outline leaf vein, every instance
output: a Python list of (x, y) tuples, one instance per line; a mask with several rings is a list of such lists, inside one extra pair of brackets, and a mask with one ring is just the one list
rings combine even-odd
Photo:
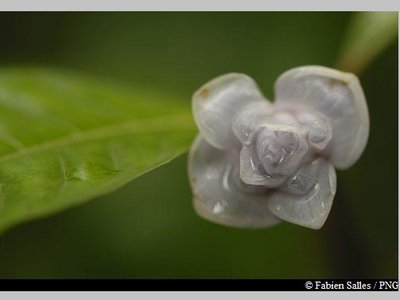
[(155, 132), (159, 132), (171, 130), (187, 130), (193, 128), (193, 122), (191, 116), (187, 114), (170, 115), (172, 116), (143, 119), (138, 119), (130, 121), (113, 124), (92, 129), (87, 129), (48, 141), (28, 146), (17, 151), (0, 156), (0, 163), (15, 159), (27, 155), (33, 154), (39, 152), (85, 142), (92, 140), (124, 135), (128, 135), (138, 133)]

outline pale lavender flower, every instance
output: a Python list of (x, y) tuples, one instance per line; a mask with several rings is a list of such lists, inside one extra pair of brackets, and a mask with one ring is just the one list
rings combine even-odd
[(194, 197), (194, 207), (199, 215), (211, 221), (229, 226), (259, 228), (271, 226), (283, 220), (314, 229), (322, 228), (330, 211), (336, 190), (336, 175), (334, 167), (344, 170), (354, 164), (360, 157), (367, 143), (369, 131), (369, 120), (368, 111), (363, 91), (356, 76), (321, 66), (306, 66), (292, 69), (282, 74), (275, 83), (275, 102), (271, 103), (263, 96), (253, 79), (243, 74), (232, 73), (220, 76), (207, 83), (194, 94), (192, 104), (194, 117), (201, 134), (193, 142), (189, 157), (189, 175)]

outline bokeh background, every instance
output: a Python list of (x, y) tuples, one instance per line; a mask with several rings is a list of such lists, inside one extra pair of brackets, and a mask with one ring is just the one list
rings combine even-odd
[[(186, 155), (141, 177), (115, 192), (59, 214), (15, 227), (0, 237), (0, 278), (351, 278), (397, 278), (398, 271), (398, 53), (397, 40), (372, 62), (360, 76), (369, 106), (371, 125), (369, 142), (361, 159), (351, 169), (338, 172), (338, 191), (329, 217), (324, 227), (316, 231), (285, 223), (266, 230), (249, 230), (229, 228), (207, 222), (196, 216), (192, 208), (191, 194), (186, 174)], [(39, 66), (76, 70), (133, 88), (139, 86), (175, 94), (189, 109), (191, 94), (202, 84), (215, 76), (232, 71), (246, 73), (255, 78), (267, 96), (273, 100), (273, 82), (280, 73), (294, 66), (316, 64), (335, 67), (339, 53), (352, 13), (157, 13), (0, 13), (0, 65)]]

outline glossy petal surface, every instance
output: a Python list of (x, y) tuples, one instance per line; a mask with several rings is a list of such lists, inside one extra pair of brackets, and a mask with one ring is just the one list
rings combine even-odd
[(232, 124), (232, 129), (234, 133), (237, 138), (243, 145), (247, 145), (251, 143), (254, 135), (259, 127), (265, 122), (272, 122), (274, 114), (274, 110), (270, 102), (264, 101), (259, 102), (250, 104), (244, 107), (242, 111), (237, 114), (234, 118)]
[(261, 93), (253, 79), (246, 75), (235, 73), (231, 73), (215, 78), (204, 85), (193, 95), (192, 104), (193, 112), (196, 123), (201, 133), (210, 144), (220, 149), (227, 149), (238, 143), (232, 131), (232, 123), (235, 115), (243, 110), (244, 106), (254, 103), (267, 102)]
[(264, 168), (257, 156), (252, 146), (245, 146), (241, 149), (240, 156), (240, 178), (247, 184), (266, 186), (266, 187), (273, 188), (277, 187), (283, 183), (286, 179), (284, 176), (278, 175), (273, 176), (266, 173)]
[(248, 185), (244, 184), (240, 179), (239, 172), (238, 157), (239, 153), (235, 151), (222, 151), (215, 148), (209, 144), (199, 135), (195, 141), (191, 149), (189, 156), (189, 175), (194, 197), (194, 206), (198, 214), (204, 218), (211, 221), (228, 226), (252, 228), (260, 228), (272, 226), (280, 221), (268, 210), (268, 200), (270, 195), (264, 187)]
[(331, 141), (332, 137), (332, 129), (329, 120), (315, 113), (301, 112), (296, 115), (299, 123), (306, 127), (308, 143), (317, 151), (321, 151), (325, 149)]
[(275, 85), (276, 101), (276, 105), (281, 109), (286, 109), (295, 113), (299, 110), (304, 109), (310, 112), (314, 111), (323, 115), (328, 119), (332, 128), (332, 140), (327, 148), (325, 153), (330, 161), (338, 168), (344, 169), (349, 167), (358, 160), (366, 145), (369, 133), (369, 119), (367, 106), (363, 92), (357, 77), (352, 74), (342, 72), (328, 68), (319, 66), (306, 66), (292, 69), (282, 74), (278, 79)]
[[(305, 131), (298, 127), (295, 119), (289, 114), (275, 111), (271, 114), (263, 117), (259, 116), (264, 111), (255, 107), (251, 107), (251, 115), (248, 108), (241, 116), (245, 115), (247, 120), (254, 120), (246, 123), (253, 125), (248, 127), (247, 131), (252, 133), (241, 136), (246, 140), (240, 139), (243, 145), (240, 154), (240, 177), (246, 184), (263, 185), (269, 188), (273, 188), (277, 187), (283, 183), (288, 175), (295, 171), (308, 151), (308, 146), (305, 137)], [(239, 135), (235, 129), (234, 127), (235, 134)], [(238, 124), (240, 119), (238, 117)]]
[(301, 168), (287, 181), (282, 189), (272, 194), (270, 199), (269, 206), (271, 212), (281, 219), (296, 224), (314, 229), (320, 229), (326, 221), (331, 208), (334, 196), (336, 192), (336, 174), (332, 165), (328, 162), (322, 159), (317, 159)]
[(291, 126), (286, 126), (283, 125), (279, 126), (274, 126), (262, 127), (257, 135), (255, 142), (255, 149), (259, 160), (267, 173), (273, 176), (287, 176), (296, 170), (302, 161), (308, 150), (308, 146), (302, 133), (298, 128)]

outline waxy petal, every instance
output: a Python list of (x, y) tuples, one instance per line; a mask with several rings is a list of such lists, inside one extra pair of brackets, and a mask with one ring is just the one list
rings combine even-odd
[(235, 151), (222, 151), (215, 148), (208, 143), (200, 136), (198, 136), (192, 146), (189, 156), (189, 176), (194, 198), (194, 206), (198, 214), (204, 218), (213, 222), (229, 226), (248, 228), (259, 228), (268, 227), (278, 223), (280, 220), (273, 215), (269, 210), (268, 205), (268, 200), (269, 194), (266, 188), (258, 186), (246, 185), (240, 180), (238, 159), (239, 153)]
[(273, 121), (274, 117), (274, 111), (273, 107), (270, 102), (264, 101), (259, 102), (250, 104), (244, 107), (242, 111), (237, 114), (234, 118), (232, 124), (232, 128), (233, 132), (242, 145), (248, 145), (252, 143), (253, 137), (257, 130), (266, 120)]
[(336, 191), (336, 174), (332, 165), (328, 162), (320, 158), (304, 166), (289, 179), (287, 181), (284, 188), (272, 194), (269, 203), (269, 207), (272, 213), (283, 220), (313, 229), (320, 229), (325, 222), (329, 214)]
[(355, 75), (320, 66), (306, 66), (292, 69), (282, 74), (275, 83), (276, 104), (277, 108), (291, 111), (295, 114), (299, 110), (304, 109), (310, 112), (314, 111), (324, 116), (329, 120), (332, 131), (332, 139), (327, 148), (325, 153), (330, 161), (337, 167), (343, 169), (348, 168), (358, 160), (362, 153), (367, 143), (369, 132), (369, 118), (368, 111), (364, 94), (358, 79)]
[(266, 173), (264, 168), (260, 162), (252, 146), (243, 146), (240, 153), (240, 177), (244, 183), (254, 185), (259, 185), (264, 186), (270, 188), (274, 188), (279, 186), (286, 180), (285, 176), (277, 175), (273, 176)]
[(193, 95), (192, 106), (194, 117), (197, 125), (201, 133), (208, 143), (219, 149), (228, 149), (238, 143), (237, 139), (232, 132), (232, 124), (235, 115), (242, 111), (245, 106), (256, 103), (268, 103), (260, 91), (253, 79), (246, 75), (237, 73), (232, 73), (220, 76), (210, 81), (204, 85)]

